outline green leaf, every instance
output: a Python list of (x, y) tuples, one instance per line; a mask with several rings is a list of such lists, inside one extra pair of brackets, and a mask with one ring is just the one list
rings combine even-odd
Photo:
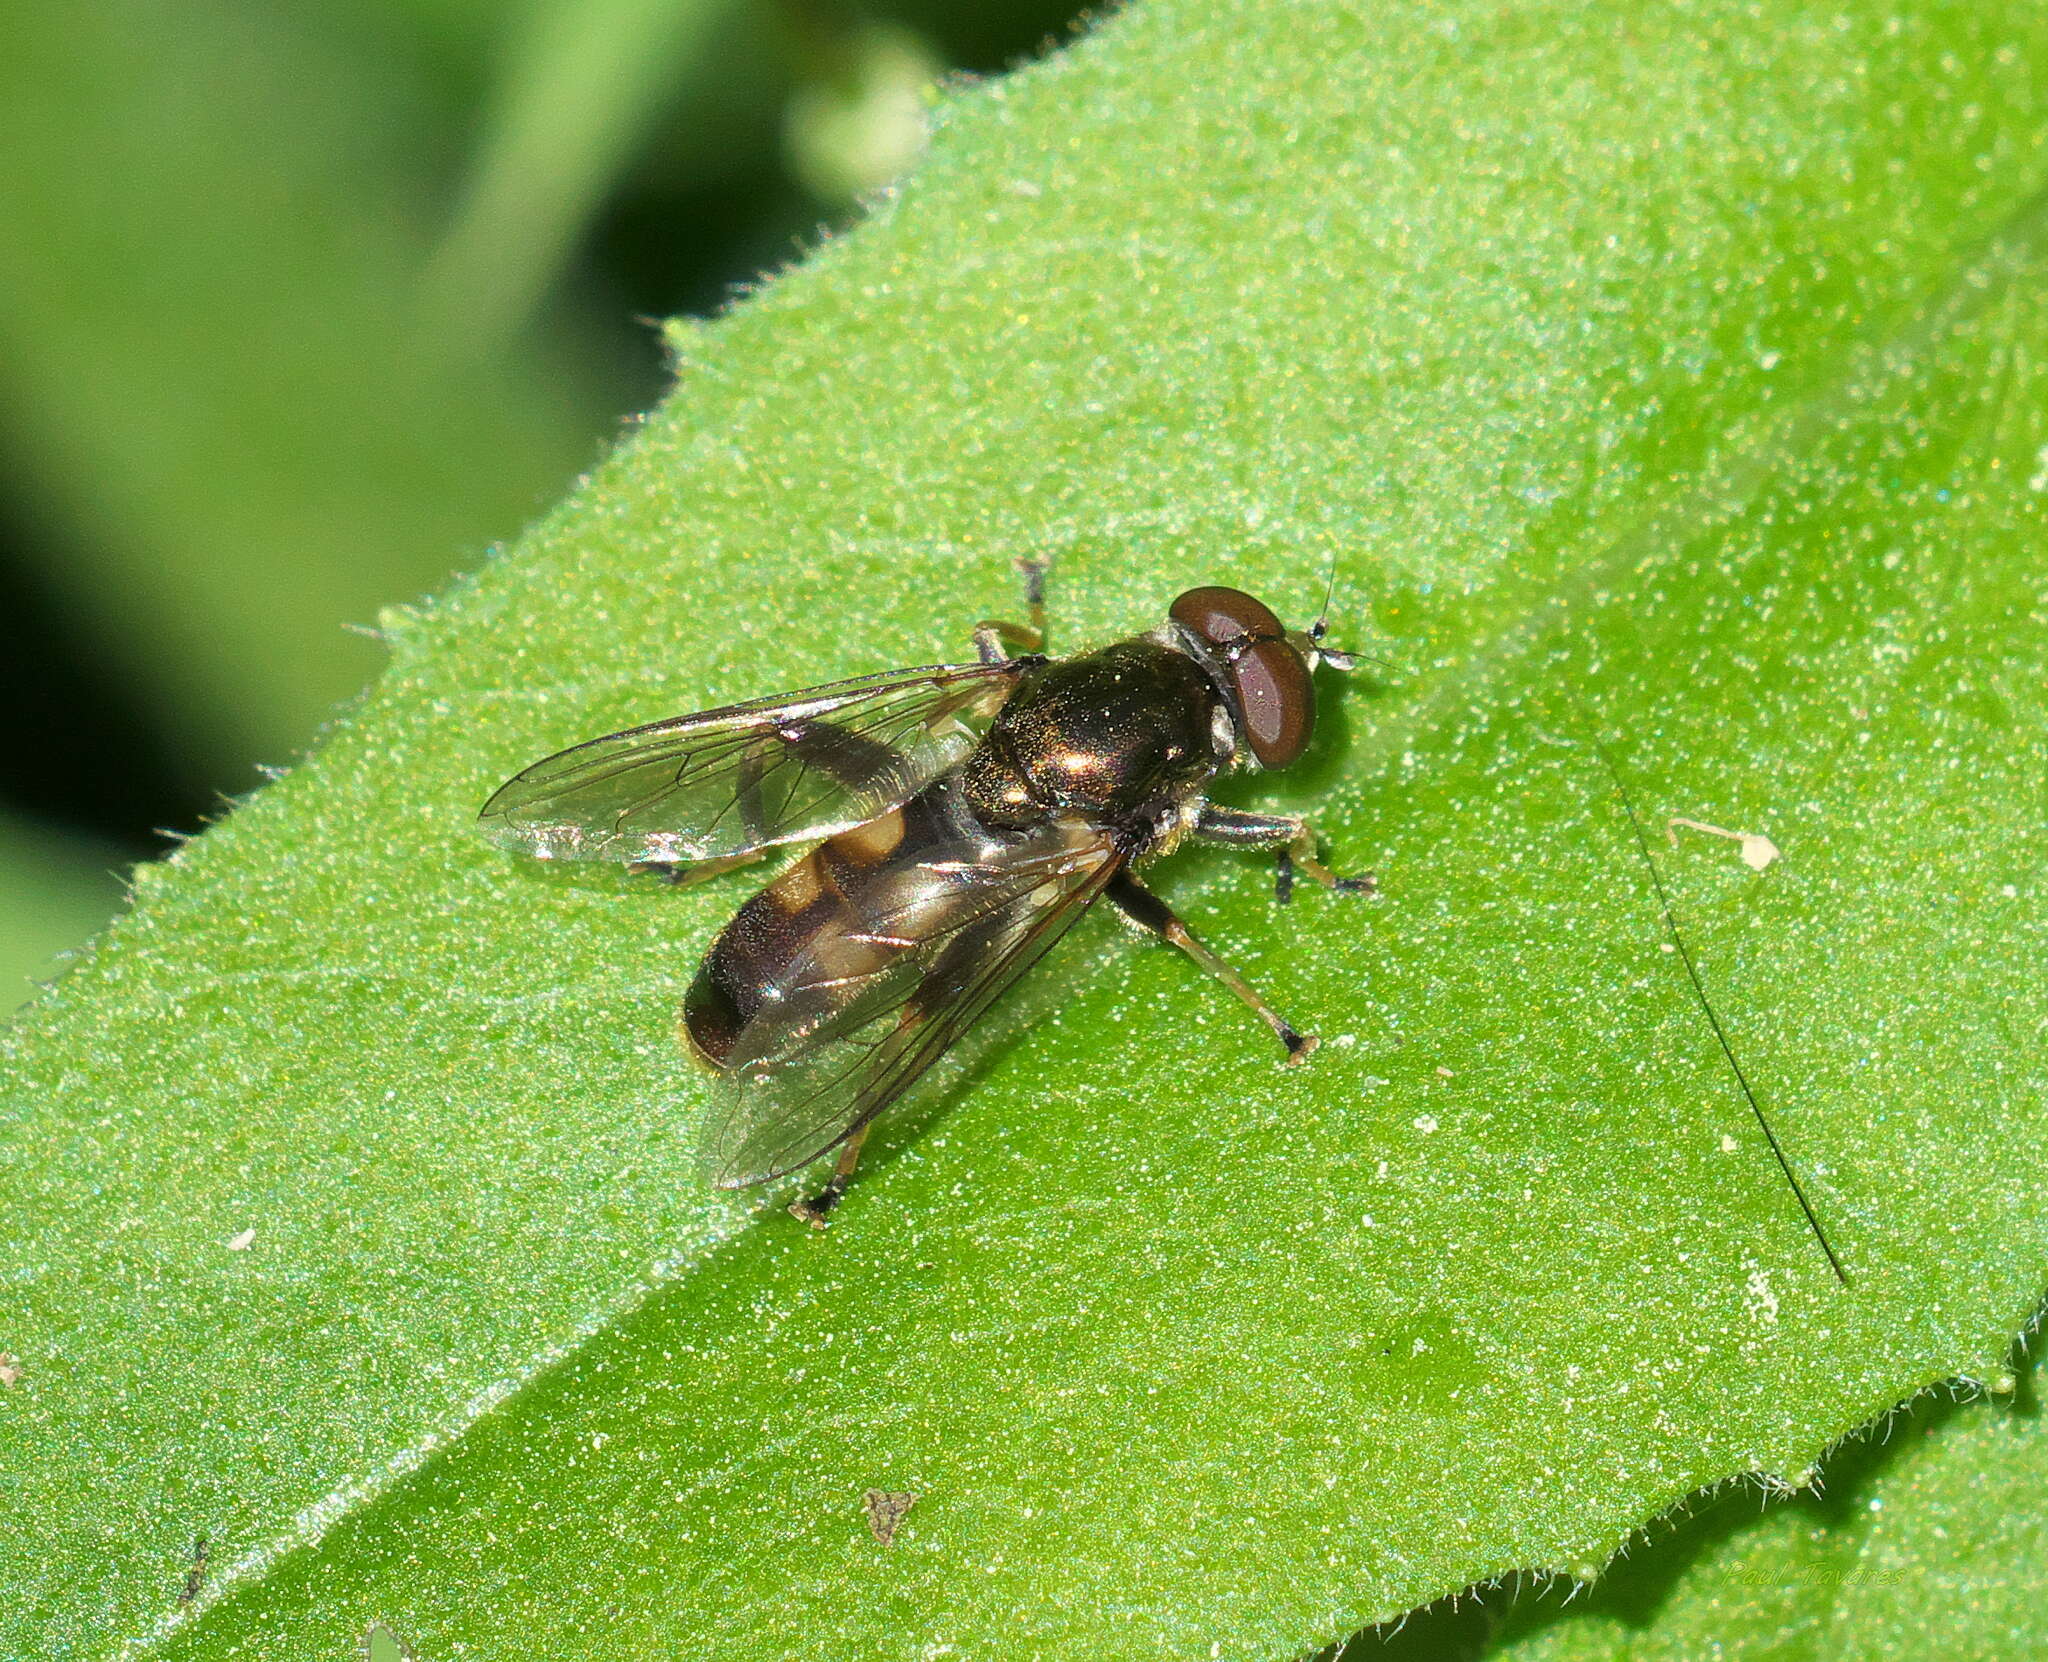
[(365, 1662), (412, 1662), (411, 1656), (399, 1639), (381, 1624), (373, 1624), (366, 1632), (364, 1648)]
[[(954, 97), (927, 164), (888, 210), (713, 328), (680, 333), (677, 396), (517, 554), (394, 634), (390, 673), (316, 760), (155, 872), (135, 913), (11, 1038), (10, 1392), (12, 1650), (335, 1658), (381, 1621), (429, 1660), (461, 1654), (1288, 1656), (1482, 1578), (1599, 1564), (1641, 1521), (1738, 1472), (1798, 1478), (1829, 1442), (1940, 1377), (1995, 1371), (2042, 1284), (2040, 888), (2048, 590), (2042, 540), (2044, 16), (2023, 5), (1272, 7), (1154, 0), (1056, 60)], [(1146, 628), (1188, 583), (1232, 580), (1305, 617), (1341, 557), (1335, 635), (1390, 660), (1337, 698), (1308, 765), (1230, 798), (1315, 809), (1340, 866), (1378, 870), (1379, 904), (1309, 893), (1281, 914), (1259, 862), (1191, 852), (1158, 869), (1173, 902), (1326, 1046), (1301, 1070), (1184, 961), (1089, 919), (951, 1085), (883, 1132), (828, 1234), (706, 1195), (690, 1174), (699, 1084), (669, 1037), (674, 1000), (743, 883), (673, 893), (509, 863), (466, 826), (499, 777), (557, 744), (673, 710), (959, 651), (971, 620), (1015, 608), (1014, 555), (1051, 555), (1058, 646)], [(1594, 740), (1603, 736), (1653, 834), (1673, 815), (1771, 837), (1784, 857), (1759, 873), (1711, 835), (1657, 850), (1707, 987), (1855, 1282), (1838, 1286), (1778, 1175), (1687, 984)], [(886, 1548), (866, 1528), (867, 1488), (920, 1497)], [(179, 1605), (199, 1534), (214, 1543), (205, 1586)]]
[(1606, 1658), (1770, 1658), (1774, 1662), (1818, 1662), (1924, 1652), (1933, 1633), (1950, 1654), (1986, 1655), (2038, 1649), (2040, 1566), (2048, 1552), (2038, 1495), (2048, 1472), (2048, 1446), (2035, 1393), (2039, 1367), (2031, 1367), (2019, 1402), (1958, 1402), (1939, 1394), (1829, 1460), (1825, 1485), (1758, 1518), (1755, 1495), (1734, 1492), (1678, 1523), (1666, 1540), (1624, 1565), (1575, 1610), (1513, 1615), (1490, 1655), (1519, 1662), (1593, 1662)]

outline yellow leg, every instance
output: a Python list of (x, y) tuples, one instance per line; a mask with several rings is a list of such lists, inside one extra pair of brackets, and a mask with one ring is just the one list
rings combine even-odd
[(1239, 998), (1270, 1028), (1286, 1050), (1285, 1062), (1291, 1066), (1305, 1060), (1319, 1044), (1317, 1037), (1300, 1033), (1264, 1000), (1237, 969), (1196, 938), (1162, 900), (1126, 874), (1113, 879), (1104, 893), (1125, 915), (1180, 949)]
[(1005, 657), (1003, 646), (1026, 653), (1044, 652), (1048, 637), (1047, 616), (1045, 604), (1045, 578), (1048, 567), (1044, 559), (1020, 559), (1016, 565), (1025, 578), (1027, 606), (1030, 621), (1028, 626), (1000, 620), (985, 619), (974, 625), (973, 636), (981, 661), (990, 663), (999, 662)]

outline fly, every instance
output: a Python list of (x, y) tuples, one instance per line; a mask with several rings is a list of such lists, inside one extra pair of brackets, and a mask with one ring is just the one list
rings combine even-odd
[(986, 621), (973, 629), (978, 662), (886, 672), (635, 727), (538, 761), (501, 787), (483, 807), (480, 828), (496, 844), (536, 858), (611, 861), (687, 883), (757, 860), (784, 844), (816, 843), (741, 907), (707, 952), (682, 1003), (683, 1039), (717, 1077), (703, 1148), (713, 1183), (729, 1189), (770, 1182), (839, 1149), (831, 1179), (790, 1211), (819, 1227), (847, 1188), (867, 1131), (1099, 898), (1186, 953), (1260, 1017), (1296, 1064), (1316, 1047), (1138, 880), (1134, 869), (1189, 837), (1278, 854), (1277, 897), (1288, 900), (1298, 873), (1335, 891), (1371, 892), (1371, 878), (1339, 878), (1320, 862), (1316, 833), (1301, 816), (1247, 813), (1208, 802), (1209, 782), (1232, 768), (1283, 769), (1301, 757), (1315, 730), (1314, 668), (1353, 668), (1353, 656), (1323, 646), (1324, 621), (1287, 631), (1267, 605), (1235, 588), (1197, 587), (1177, 597), (1159, 628), (1075, 658), (1047, 656), (1042, 566), (1026, 563), (1030, 625)]

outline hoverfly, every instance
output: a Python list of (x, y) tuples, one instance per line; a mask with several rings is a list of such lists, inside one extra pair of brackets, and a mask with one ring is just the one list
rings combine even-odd
[(1189, 837), (1278, 853), (1277, 897), (1288, 900), (1297, 871), (1336, 891), (1371, 892), (1371, 878), (1338, 878), (1318, 860), (1316, 834), (1300, 816), (1253, 814), (1208, 803), (1206, 785), (1228, 768), (1284, 769), (1307, 748), (1315, 721), (1314, 668), (1353, 668), (1354, 656), (1323, 646), (1324, 621), (1289, 632), (1266, 605), (1235, 588), (1197, 587), (1178, 596), (1160, 628), (1067, 660), (1047, 656), (1042, 565), (1026, 562), (1030, 625), (983, 621), (972, 631), (979, 661), (884, 672), (632, 728), (546, 757), (501, 786), (481, 810), (481, 830), (495, 843), (537, 858), (615, 861), (685, 883), (753, 861), (782, 844), (817, 843), (742, 906), (708, 950), (682, 1003), (683, 1039), (718, 1078), (703, 1147), (712, 1182), (724, 1189), (766, 1183), (840, 1149), (831, 1180), (790, 1210), (819, 1227), (846, 1188), (869, 1127), (1100, 898), (1185, 952), (1260, 1016), (1296, 1063), (1315, 1047), (1137, 880), (1132, 868)]

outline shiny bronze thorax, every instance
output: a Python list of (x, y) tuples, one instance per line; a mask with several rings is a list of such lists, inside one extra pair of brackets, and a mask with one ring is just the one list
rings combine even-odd
[(1132, 639), (1078, 658), (1048, 663), (1027, 679), (1000, 712), (990, 732), (962, 766), (967, 799), (985, 826), (1020, 828), (1061, 810), (1084, 814), (1106, 824), (1148, 826), (1160, 810), (1215, 773), (1223, 761), (1214, 738), (1221, 699), (1212, 682), (1188, 656), (1147, 639)]

